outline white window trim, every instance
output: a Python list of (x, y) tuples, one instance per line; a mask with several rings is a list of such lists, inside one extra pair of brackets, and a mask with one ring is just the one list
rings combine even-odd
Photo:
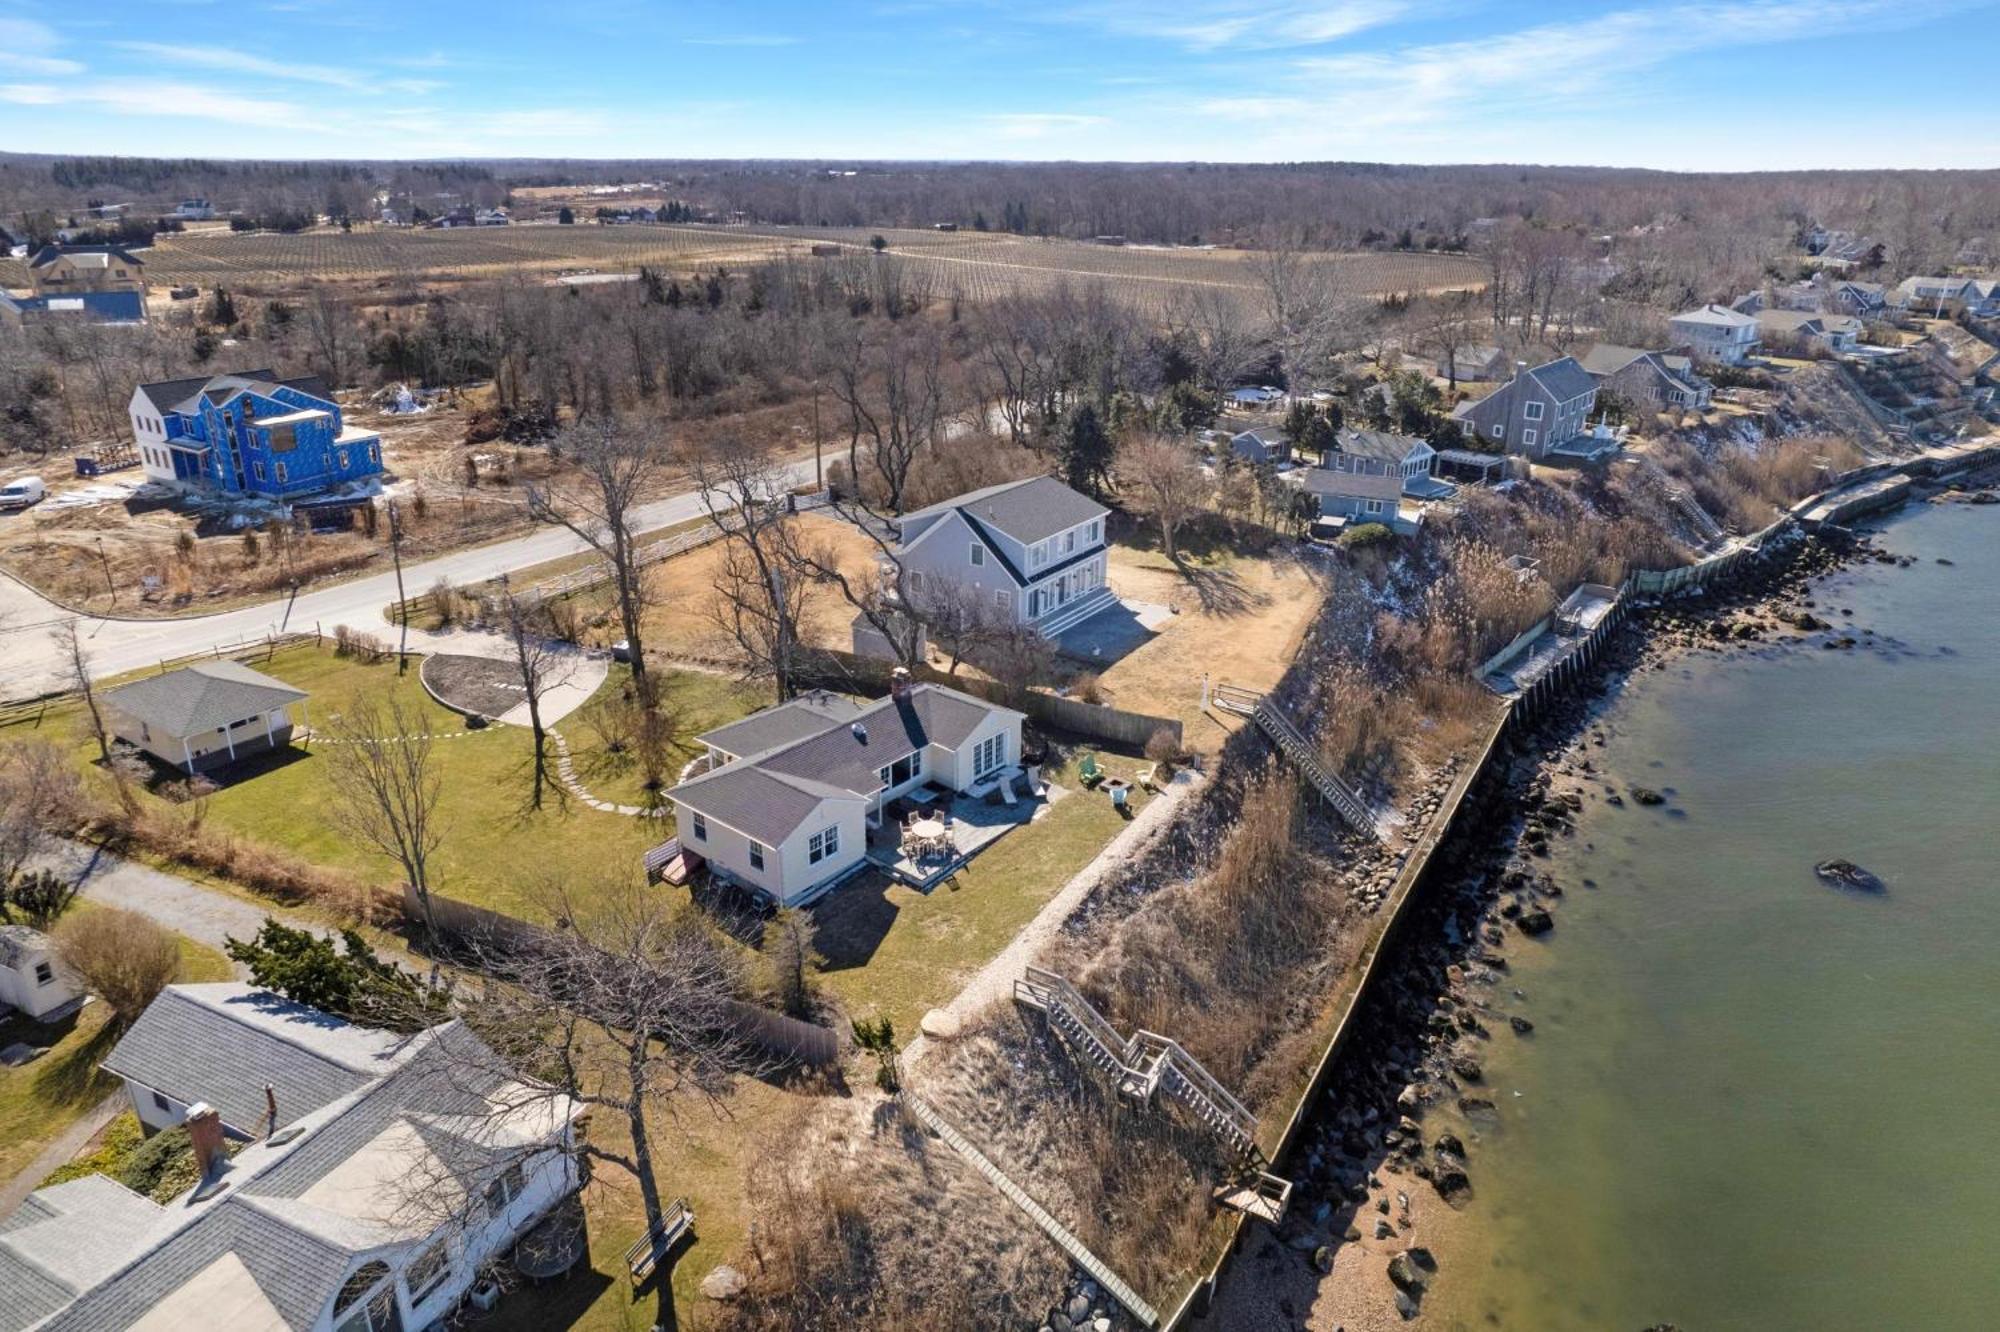
[(977, 542), (972, 542), (969, 548), (969, 563), (974, 567), (983, 567), (985, 563), (985, 552), (983, 546)]
[(707, 827), (705, 817), (698, 812), (691, 811), (691, 822), (690, 831), (694, 839), (700, 841), (707, 841)]
[(1522, 445), (1528, 447), (1532, 447), (1536, 445), (1538, 438), (1538, 433), (1536, 429), (1531, 427), (1524, 427), (1522, 434)]
[(1524, 420), (1539, 421), (1543, 419), (1545, 407), (1540, 400), (1531, 400), (1524, 404)]
[(763, 844), (752, 839), (748, 845), (748, 862), (751, 868), (762, 872), (766, 867), (765, 848)]

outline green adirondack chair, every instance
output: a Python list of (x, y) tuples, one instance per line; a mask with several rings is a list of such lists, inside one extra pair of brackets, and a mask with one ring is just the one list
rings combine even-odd
[(1079, 768), (1079, 780), (1086, 789), (1093, 789), (1104, 780), (1105, 775), (1099, 767), (1093, 754), (1086, 754)]

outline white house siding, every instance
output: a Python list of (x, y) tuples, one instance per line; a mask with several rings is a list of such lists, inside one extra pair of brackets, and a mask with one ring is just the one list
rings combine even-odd
[(189, 770), (190, 760), (195, 771), (219, 766), (232, 761), (231, 746), (237, 758), (289, 743), (292, 727), (287, 708), (239, 720), (226, 731), (221, 727), (189, 738), (166, 736), (113, 709), (110, 729), (115, 737), (175, 768)]
[[(986, 549), (959, 513), (953, 511), (925, 526), (923, 536), (905, 546), (902, 555), (904, 591), (912, 603), (918, 605), (943, 582), (971, 590), (989, 613), (1010, 618), (1010, 622), (1019, 623), (1023, 617), (1022, 590), (990, 549)], [(974, 563), (973, 548), (979, 546), (983, 563)], [(1022, 554), (1017, 544), (1010, 556), (1019, 564)]]
[(958, 748), (952, 751), (936, 745), (931, 748), (940, 755), (938, 780), (958, 791), (964, 792), (979, 779), (973, 770), (975, 753), (980, 744), (994, 736), (1002, 737), (1000, 768), (1019, 762), (1021, 747), (1020, 737), (1021, 719), (1017, 713), (996, 712), (983, 721)]
[[(827, 802), (780, 847), (766, 853), (767, 865), (780, 864), (784, 890), (779, 896), (780, 902), (789, 903), (800, 899), (812, 888), (842, 874), (864, 859), (866, 851), (865, 801)], [(838, 827), (839, 848), (834, 857), (815, 863), (808, 861), (812, 834), (823, 832), (827, 827)]]
[[(0, 1007), (10, 1006), (38, 1020), (75, 999), (79, 993), (72, 981), (47, 949), (20, 947), (14, 964), (0, 963)], [(39, 974), (42, 967), (48, 968), (48, 981), (41, 980)]]
[(128, 415), (135, 444), (138, 450), (144, 472), (148, 480), (174, 482), (175, 474), (164, 430), (164, 423), (142, 391), (135, 389), (128, 405)]
[[(1094, 559), (1082, 561), (1034, 583), (1023, 596), (1025, 619), (1047, 619), (1059, 610), (1105, 586), (1108, 569), (1108, 556), (1101, 555)], [(1067, 594), (1057, 598), (1066, 585)], [(1035, 595), (1038, 591), (1041, 595), (1038, 603)]]
[(188, 1105), (127, 1077), (125, 1085), (130, 1104), (148, 1136), (161, 1130), (177, 1126), (184, 1122)]

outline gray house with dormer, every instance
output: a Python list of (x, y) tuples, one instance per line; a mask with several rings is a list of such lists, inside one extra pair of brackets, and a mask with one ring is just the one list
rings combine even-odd
[(1482, 446), (1537, 460), (1584, 434), (1596, 402), (1598, 382), (1574, 357), (1563, 357), (1532, 368), (1520, 362), (1512, 379), (1481, 399), (1460, 404), (1452, 414), (1468, 434), (1476, 436)]
[(1114, 604), (1116, 599), (1108, 586), (1107, 508), (1048, 475), (987, 487), (890, 520), (898, 538), (891, 554), (901, 569), (901, 595), (917, 607), (949, 593), (963, 596), (994, 621), (1031, 626), (1050, 638)]

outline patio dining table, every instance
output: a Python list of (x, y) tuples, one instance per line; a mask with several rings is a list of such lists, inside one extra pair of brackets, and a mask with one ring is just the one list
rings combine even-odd
[(908, 827), (908, 832), (913, 838), (928, 842), (942, 841), (946, 834), (945, 824), (939, 818), (926, 818), (914, 821)]

